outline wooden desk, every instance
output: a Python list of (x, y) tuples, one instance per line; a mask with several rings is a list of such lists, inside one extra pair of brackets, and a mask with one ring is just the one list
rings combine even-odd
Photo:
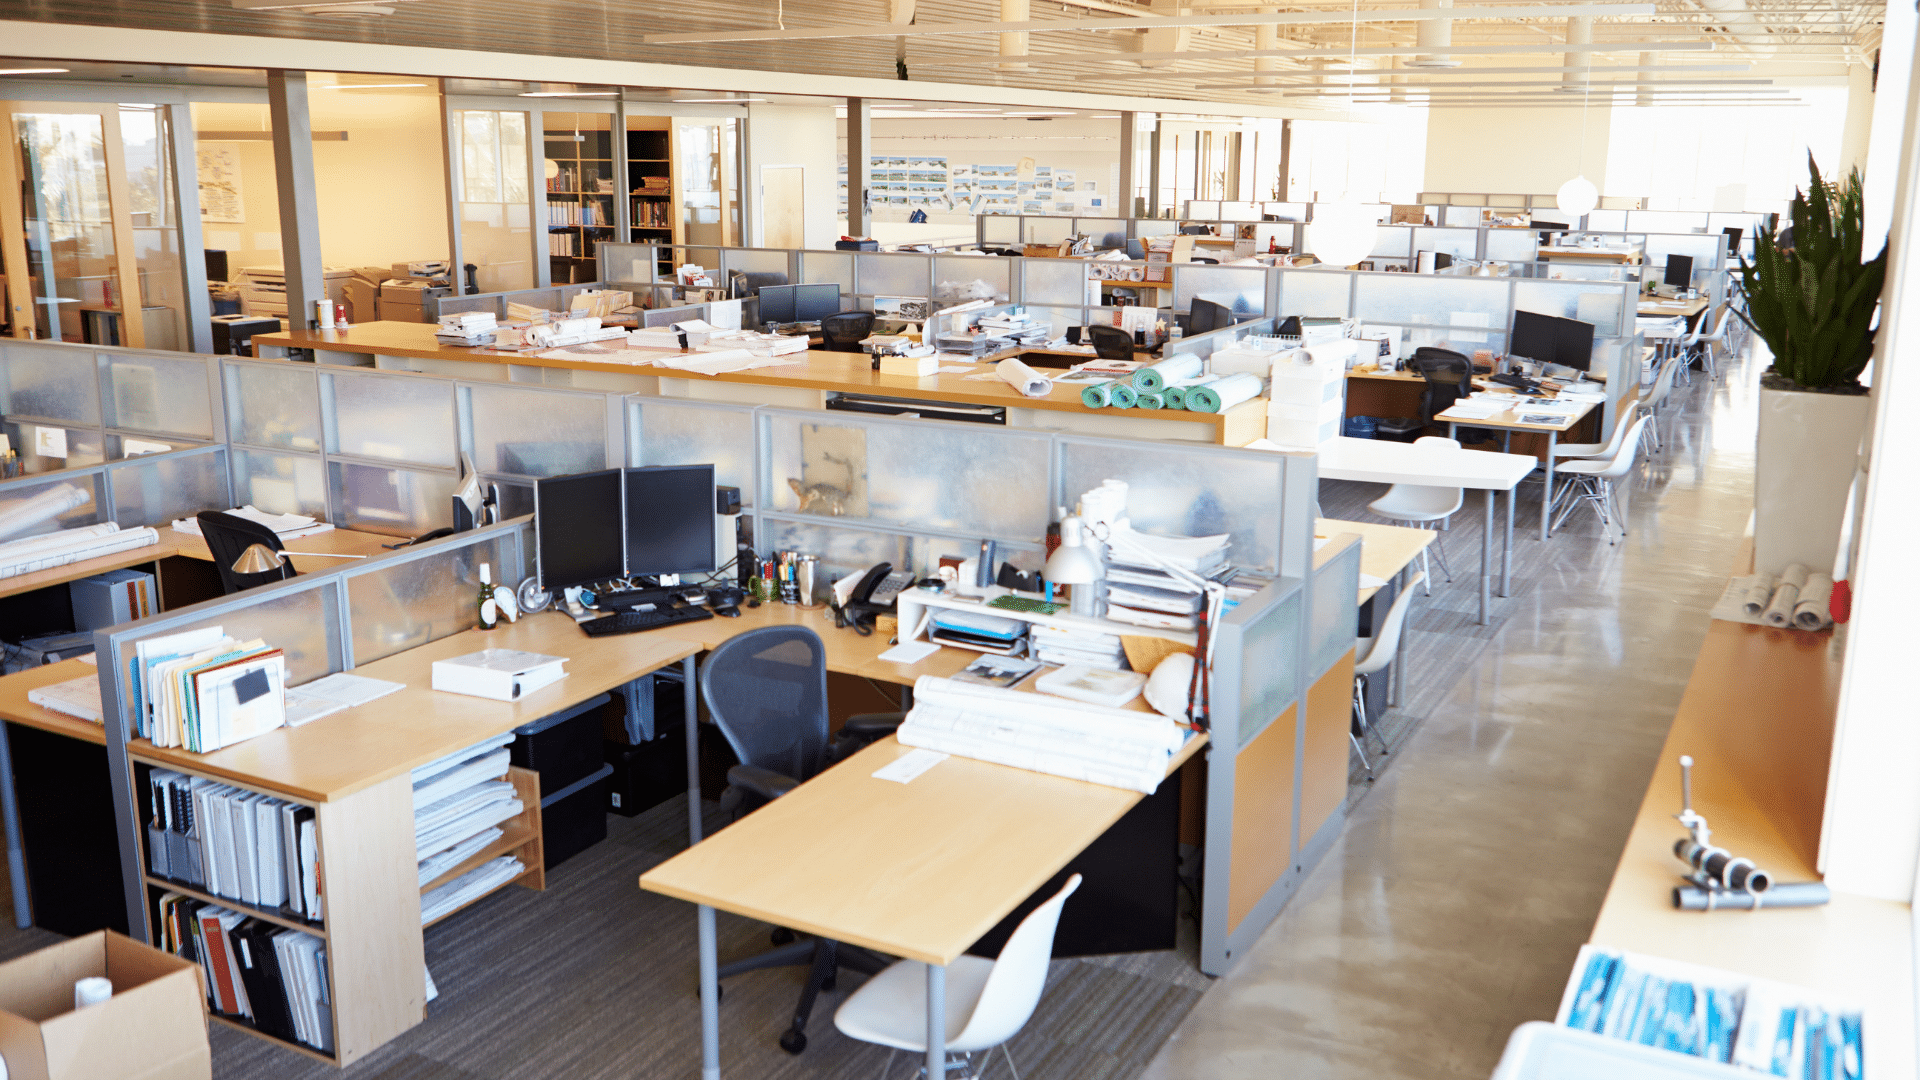
[(1080, 401), (1081, 384), (1060, 384), (1046, 398), (1029, 398), (1001, 380), (971, 380), (964, 374), (938, 374), (919, 379), (873, 372), (866, 354), (810, 350), (792, 364), (709, 376), (681, 370), (583, 359), (544, 357), (530, 353), (506, 355), (438, 344), (434, 325), (375, 321), (341, 331), (296, 331), (256, 336), (256, 349), (310, 349), (324, 362), (355, 364), (362, 355), (377, 367), (505, 381), (512, 368), (558, 369), (595, 375), (589, 386), (693, 398), (821, 408), (828, 395), (846, 393), (1006, 407), (1010, 426), (1140, 438), (1170, 438), (1239, 446), (1265, 435), (1265, 399), (1255, 399), (1216, 415), (1186, 411), (1089, 409)]
[(1628, 264), (1637, 264), (1641, 262), (1640, 250), (1636, 248), (1542, 246), (1537, 250), (1541, 261), (1577, 261)]
[(74, 581), (107, 571), (152, 563), (180, 552), (170, 528), (163, 526), (158, 529), (160, 539), (157, 544), (6, 578), (0, 580), (0, 598), (11, 596)]
[(50, 710), (28, 701), (29, 691), (97, 673), (96, 666), (82, 659), (72, 659), (0, 677), (0, 721), (17, 723), (76, 739), (105, 746), (104, 726)]
[(1546, 441), (1545, 453), (1539, 457), (1545, 478), (1545, 490), (1550, 495), (1541, 501), (1540, 538), (1544, 541), (1551, 536), (1552, 498), (1555, 458), (1559, 437), (1581, 422), (1599, 403), (1583, 401), (1563, 420), (1550, 424), (1527, 423), (1520, 418), (1527, 408), (1523, 403), (1483, 419), (1454, 419), (1443, 413), (1434, 418), (1447, 420), (1449, 437), (1454, 437), (1460, 425), (1495, 429), (1503, 432), (1503, 453), (1511, 450), (1511, 435), (1515, 432), (1527, 432), (1545, 435)]
[(1685, 317), (1691, 325), (1692, 320), (1706, 310), (1710, 303), (1707, 298), (1699, 297), (1690, 300), (1661, 300), (1657, 301), (1643, 300), (1637, 304), (1637, 315), (1651, 317)]
[[(172, 556), (180, 556), (202, 562), (212, 562), (212, 555), (201, 537), (178, 532), (165, 523), (155, 527), (160, 539), (156, 544), (0, 580), (0, 598), (11, 596), (78, 580), (112, 570), (158, 562)], [(376, 557), (387, 553), (381, 545), (395, 542), (401, 538), (336, 529), (285, 543), (295, 550), (323, 551)], [(307, 573), (336, 568), (343, 560), (322, 558), (301, 558), (296, 553), (292, 561), (297, 571)], [(164, 603), (164, 594), (154, 598), (163, 608), (184, 606)], [(184, 601), (189, 603), (206, 597), (197, 596)]]
[[(1347, 533), (1357, 534), (1362, 538), (1361, 571), (1365, 575), (1389, 580), (1408, 566), (1439, 534), (1435, 531), (1379, 523), (1317, 518), (1315, 529), (1315, 539), (1330, 538)], [(1363, 583), (1359, 590), (1358, 603), (1364, 604), (1373, 598), (1382, 586), (1367, 586)], [(1328, 545), (1315, 552), (1315, 568), (1335, 553), (1334, 545)]]

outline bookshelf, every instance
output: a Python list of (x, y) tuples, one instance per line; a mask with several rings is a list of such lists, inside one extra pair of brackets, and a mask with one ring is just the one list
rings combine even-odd
[(615, 201), (619, 192), (610, 115), (597, 113), (550, 113), (543, 113), (548, 254), (552, 283), (561, 284), (596, 280), (595, 252), (599, 242), (616, 239)]
[[(675, 204), (673, 140), (669, 117), (628, 117), (625, 138), (628, 202), (628, 242), (681, 243), (680, 218)], [(659, 272), (671, 276), (673, 259), (661, 258)]]

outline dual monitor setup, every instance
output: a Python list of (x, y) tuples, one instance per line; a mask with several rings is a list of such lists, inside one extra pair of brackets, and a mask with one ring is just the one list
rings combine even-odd
[(761, 285), (757, 291), (759, 319), (763, 325), (783, 325), (801, 323), (816, 323), (841, 311), (841, 291), (836, 282), (794, 285)]
[(1509, 356), (1547, 364), (1553, 364), (1583, 372), (1590, 370), (1596, 328), (1591, 323), (1516, 309), (1507, 351)]
[(647, 576), (710, 573), (717, 569), (716, 549), (717, 509), (714, 465), (704, 464), (599, 470), (538, 480), (534, 487), (537, 571), (541, 588), (554, 594), (557, 601), (561, 590)]

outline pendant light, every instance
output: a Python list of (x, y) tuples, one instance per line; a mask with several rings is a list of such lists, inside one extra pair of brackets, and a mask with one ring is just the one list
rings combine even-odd
[(1556, 194), (1556, 206), (1562, 211), (1576, 219), (1583, 219), (1598, 206), (1599, 192), (1595, 184), (1584, 176), (1584, 161), (1587, 127), (1587, 118), (1592, 82), (1591, 70), (1587, 70), (1583, 90), (1581, 138), (1579, 149), (1580, 170), (1578, 175), (1562, 184)]
[[(1351, 188), (1351, 164), (1352, 150), (1351, 129), (1354, 104), (1354, 80), (1348, 79), (1349, 116), (1346, 122), (1346, 152), (1345, 163), (1347, 188), (1335, 202), (1315, 204), (1312, 219), (1306, 227), (1306, 240), (1312, 254), (1327, 265), (1344, 268), (1366, 259), (1372, 252), (1377, 242), (1379, 230), (1376, 213), (1353, 199)], [(1355, 69), (1357, 57), (1358, 0), (1355, 0), (1352, 20), (1349, 72)]]

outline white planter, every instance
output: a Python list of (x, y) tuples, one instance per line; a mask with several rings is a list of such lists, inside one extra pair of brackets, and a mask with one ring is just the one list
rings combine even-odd
[(1855, 474), (1860, 443), (1867, 424), (1871, 400), (1868, 395), (1843, 395), (1763, 389), (1760, 393), (1755, 482), (1754, 567), (1757, 572), (1778, 573), (1791, 563), (1805, 564), (1812, 572), (1827, 572), (1834, 562), (1849, 490)]

